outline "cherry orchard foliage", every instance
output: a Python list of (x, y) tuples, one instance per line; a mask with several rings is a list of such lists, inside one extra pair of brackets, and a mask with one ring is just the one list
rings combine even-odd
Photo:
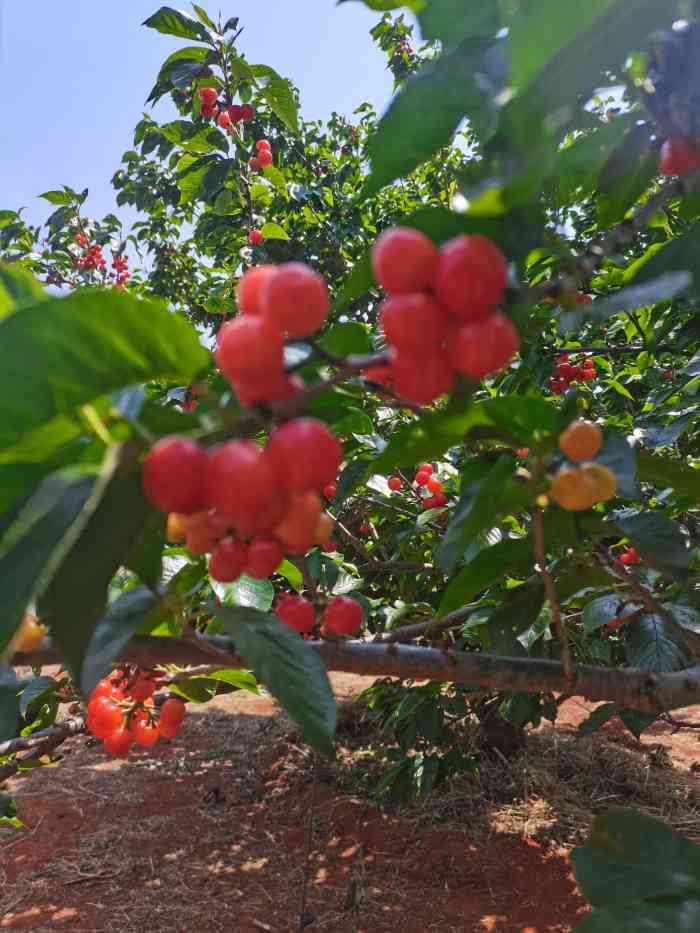
[[(677, 127), (683, 105), (696, 27), (669, 35), (679, 69), (648, 50), (648, 35), (677, 19), (675, 4), (613, 0), (589, 15), (571, 3), (542, 3), (542, 14), (563, 27), (546, 32), (523, 5), (486, 3), (478, 16), (453, 17), (443, 0), (428, 0), (419, 11), (420, 39), (400, 17), (384, 16), (373, 33), (396, 79), (397, 95), (379, 121), (367, 104), (323, 124), (303, 122), (297, 90), (271, 67), (248, 61), (238, 23), (161, 9), (145, 25), (184, 40), (159, 71), (148, 103), (170, 96), (178, 118), (161, 124), (149, 111), (113, 180), (119, 205), (136, 207), (140, 219), (127, 231), (112, 214), (99, 223), (85, 215), (87, 192), (49, 190), (42, 196), (55, 208), (44, 227), (31, 228), (14, 209), (0, 211), (0, 404), (1, 646), (8, 661), (40, 651), (41, 620), (70, 663), (71, 680), (33, 677), (0, 690), (0, 741), (51, 726), (60, 707), (92, 696), (90, 723), (112, 755), (151, 744), (179, 728), (180, 701), (206, 702), (222, 684), (256, 691), (256, 679), (217, 653), (206, 675), (179, 666), (142, 677), (119, 662), (134, 635), (212, 637), (205, 644), (220, 653), (223, 636), (294, 717), (317, 752), (332, 754), (335, 715), (327, 677), (314, 645), (329, 651), (343, 638), (404, 638), (455, 652), (597, 665), (612, 687), (622, 665), (666, 675), (692, 664), (685, 637), (698, 623), (698, 199), (675, 180), (662, 208), (635, 222), (669, 177), (689, 179), (699, 141), (694, 126)], [(554, 702), (521, 678), (476, 700), (463, 686), (418, 685), (397, 661), (396, 682), (375, 687), (376, 704), (390, 716), (405, 699), (431, 710), (395, 731), (399, 779), (385, 781), (388, 790), (424, 792), (457, 765), (449, 724), (456, 708), (480, 718), (492, 708), (516, 730), (557, 711)], [(599, 90), (609, 80), (625, 88), (621, 105)], [(623, 708), (624, 720), (640, 730), (653, 720)]]

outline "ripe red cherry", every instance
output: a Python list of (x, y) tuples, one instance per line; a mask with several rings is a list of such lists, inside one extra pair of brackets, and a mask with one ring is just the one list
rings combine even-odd
[(217, 121), (220, 127), (226, 129), (230, 127), (232, 122), (230, 115), (228, 111), (224, 111), (219, 114)]
[(281, 486), (288, 492), (303, 492), (309, 490), (321, 489), (334, 480), (342, 460), (342, 448), (338, 439), (323, 422), (310, 418), (300, 418), (291, 421), (271, 433), (267, 448), (267, 454)]
[(177, 737), (182, 729), (182, 723), (173, 724), (159, 720), (158, 725), (160, 737), (171, 739)]
[(432, 474), (434, 469), (432, 464), (428, 463), (422, 463), (419, 468), (417, 472), (421, 472), (429, 474)]
[(440, 350), (428, 349), (426, 353), (417, 357), (397, 351), (392, 355), (392, 365), (396, 392), (400, 396), (417, 404), (427, 404), (450, 392), (454, 383), (454, 373), (446, 355)]
[(402, 489), (403, 483), (400, 477), (394, 476), (388, 479), (388, 487), (393, 491), (398, 491)]
[(662, 144), (659, 169), (662, 175), (683, 175), (690, 171), (700, 168), (700, 152), (691, 146), (683, 138), (668, 138)]
[(525, 447), (526, 448), (519, 448), (516, 452), (516, 457), (523, 459), (529, 457), (529, 448)]
[(257, 158), (260, 165), (263, 169), (273, 164), (273, 157), (272, 152), (268, 149), (259, 149)]
[(222, 518), (212, 511), (200, 513), (192, 517), (188, 523), (185, 532), (186, 545), (191, 554), (200, 555), (212, 552), (218, 542), (226, 533), (228, 529), (228, 525)]
[(212, 107), (202, 106), (201, 111), (201, 116), (208, 119), (211, 118), (216, 118), (219, 113), (219, 109), (216, 105)]
[(669, 371), (666, 371), (661, 374), (662, 379), (666, 381), (670, 381), (673, 380), (674, 376), (673, 372)]
[(358, 602), (348, 597), (341, 596), (333, 599), (326, 608), (323, 614), (323, 625), (329, 633), (339, 636), (356, 634), (362, 626), (363, 618), (362, 608)]
[(286, 503), (280, 492), (278, 481), (272, 463), (265, 453), (254, 442), (238, 440), (227, 442), (217, 447), (211, 455), (207, 475), (207, 487), (209, 500), (219, 514), (242, 535), (252, 535), (271, 530), (281, 519), (285, 513)]
[(507, 261), (500, 249), (490, 240), (480, 235), (461, 235), (449, 241), (441, 248), (433, 287), (438, 301), (463, 320), (469, 321), (487, 314), (495, 308), (504, 298), (507, 282)]
[(205, 493), (204, 478), (208, 459), (206, 451), (195, 442), (183, 438), (167, 437), (156, 443), (147, 456), (143, 468), (142, 484), (146, 496), (153, 505), (164, 513), (175, 512), (183, 514), (192, 514), (202, 510), (205, 504)]
[(586, 293), (581, 292), (577, 292), (574, 299), (575, 304), (580, 305), (587, 304), (591, 304), (594, 300), (592, 296)]
[(262, 314), (261, 296), (266, 283), (277, 274), (277, 267), (269, 264), (264, 264), (248, 269), (239, 282), (236, 291), (236, 296), (239, 309), (246, 314)]
[(101, 696), (103, 696), (114, 699), (123, 699), (124, 694), (120, 687), (109, 678), (105, 678), (98, 682), (91, 695), (90, 699), (93, 700)]
[(212, 87), (204, 87), (199, 90), (199, 96), (203, 106), (211, 108), (217, 103), (218, 97), (218, 92), (216, 88)]
[(249, 242), (254, 246), (258, 246), (262, 244), (264, 237), (261, 231), (256, 229), (252, 229), (249, 233)]
[(225, 538), (218, 545), (210, 558), (208, 567), (210, 576), (216, 581), (228, 583), (236, 581), (242, 574), (248, 558), (248, 548), (245, 542), (240, 539)]
[(186, 712), (186, 707), (184, 702), (175, 698), (169, 698), (160, 708), (160, 716), (159, 720), (160, 724), (180, 725), (184, 720)]
[[(283, 368), (283, 341), (281, 333), (274, 325), (261, 317), (246, 315), (225, 323), (219, 332), (217, 348), (215, 352), (216, 361), (223, 374), (231, 381), (255, 377), (272, 372), (281, 373)], [(167, 510), (182, 512), (182, 508), (171, 508)]]
[(372, 264), (375, 278), (388, 294), (401, 294), (425, 291), (431, 286), (438, 265), (438, 251), (430, 239), (420, 231), (405, 227), (394, 227), (383, 232), (377, 239), (372, 250)]
[(153, 677), (147, 673), (140, 671), (129, 688), (128, 692), (132, 699), (138, 702), (142, 702), (150, 697), (154, 694), (156, 687)]
[(432, 474), (420, 470), (415, 477), (415, 483), (420, 486), (427, 486), (428, 481)]
[(239, 400), (243, 406), (247, 406), (292, 398), (305, 389), (303, 381), (297, 376), (289, 377), (282, 371), (278, 372), (262, 373), (258, 376), (251, 376), (247, 375), (242, 379), (238, 378), (232, 382)]
[(505, 369), (519, 348), (519, 338), (516, 330), (510, 319), (500, 313), (495, 313), (478, 320), (457, 326), (448, 339), (448, 355), (451, 365), (464, 375), (477, 380)]
[(439, 507), (440, 503), (440, 498), (437, 495), (424, 498), (422, 503), (422, 507), (425, 511), (433, 509)]
[(122, 725), (124, 716), (121, 709), (114, 700), (103, 696), (90, 701), (87, 711), (87, 723), (89, 731), (98, 738), (104, 738)]
[(282, 622), (294, 630), (302, 634), (310, 633), (316, 625), (316, 619), (314, 607), (309, 601), (300, 596), (289, 596), (281, 596), (275, 607), (275, 613)]
[(250, 543), (248, 550), (248, 559), (245, 568), (245, 573), (252, 578), (261, 580), (266, 579), (276, 571), (284, 558), (284, 552), (278, 541), (269, 537), (256, 537)]
[(262, 139), (257, 141), (255, 145), (258, 152), (264, 150), (271, 151), (271, 147), (270, 142), (266, 139)]
[(386, 300), (380, 308), (380, 321), (388, 343), (397, 349), (410, 355), (420, 356), (427, 348), (439, 346), (446, 337), (449, 322), (447, 313), (430, 295), (423, 293), (397, 295)]
[(255, 112), (253, 107), (249, 104), (243, 104), (241, 110), (241, 119), (245, 122), (249, 122), (253, 119)]
[(249, 167), (252, 171), (256, 172), (260, 172), (262, 169), (261, 163), (257, 157), (252, 157), (249, 161)]
[(614, 631), (618, 629), (624, 625), (626, 621), (625, 619), (617, 618), (612, 618), (607, 624), (608, 630)]
[(232, 122), (240, 122), (243, 118), (242, 112), (243, 108), (239, 105), (231, 105), (228, 109), (228, 113), (230, 117)]
[(619, 560), (626, 565), (631, 565), (641, 563), (641, 558), (634, 547), (630, 547), (620, 555)]
[(150, 748), (156, 744), (160, 735), (160, 731), (157, 723), (150, 722), (147, 718), (140, 716), (136, 716), (132, 718), (131, 731), (134, 743), (145, 748)]
[(268, 279), (261, 291), (261, 305), (264, 316), (281, 330), (293, 337), (309, 336), (319, 329), (325, 321), (329, 311), (330, 303), (327, 286), (322, 276), (305, 264), (297, 262), (281, 264), (276, 275)]
[(360, 534), (369, 534), (371, 531), (371, 524), (365, 521), (360, 524), (359, 529)]
[(445, 507), (448, 503), (448, 498), (442, 491), (432, 497), (435, 501), (437, 507)]
[(436, 494), (443, 492), (443, 486), (442, 482), (438, 479), (432, 476), (427, 479), (426, 485), (427, 489), (431, 492)]
[(331, 539), (326, 544), (322, 545), (322, 550), (327, 553), (335, 553), (339, 551), (338, 545), (335, 541)]
[(326, 499), (330, 500), (334, 499), (336, 495), (337, 489), (336, 483), (328, 483), (323, 489), (323, 494)]
[(103, 741), (105, 751), (113, 757), (127, 757), (133, 741), (133, 737), (130, 731), (122, 725), (108, 734)]

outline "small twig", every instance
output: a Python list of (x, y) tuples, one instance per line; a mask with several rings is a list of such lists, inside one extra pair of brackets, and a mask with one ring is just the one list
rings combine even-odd
[(366, 549), (361, 541), (349, 531), (349, 529), (338, 520), (336, 520), (336, 527), (356, 552), (360, 556), (371, 565), (377, 562), (377, 558)]
[(462, 607), (441, 618), (433, 618), (427, 621), (400, 627), (384, 635), (376, 636), (372, 641), (380, 643), (387, 643), (406, 642), (418, 637), (423, 637), (430, 639), (450, 629), (463, 624), (476, 608), (470, 605)]
[(404, 573), (408, 572), (415, 573), (428, 573), (435, 574), (441, 572), (431, 564), (427, 564), (395, 561), (381, 561), (362, 568), (362, 573), (395, 573), (400, 572)]
[(533, 550), (539, 573), (543, 583), (552, 614), (553, 623), (560, 644), (566, 684), (573, 684), (574, 678), (573, 666), (566, 629), (562, 616), (561, 609), (552, 577), (547, 568), (545, 552), (543, 521), (541, 509), (533, 509), (532, 516)]
[(0, 757), (31, 749), (44, 744), (48, 740), (56, 738), (63, 739), (80, 732), (84, 730), (85, 720), (81, 717), (77, 717), (26, 736), (22, 736), (0, 743)]
[[(645, 351), (646, 348), (640, 345), (629, 344), (624, 346), (602, 347), (593, 346), (569, 347), (544, 347), (542, 352), (547, 353), (551, 353), (556, 355), (588, 353), (596, 355), (638, 354)], [(676, 353), (678, 355), (686, 355), (680, 353), (669, 345), (660, 345), (653, 348), (655, 353), (668, 352)]]
[(318, 763), (316, 754), (313, 754), (311, 794), (310, 798), (304, 857), (304, 869), (299, 917), (299, 933), (303, 933), (308, 924), (308, 920), (306, 911), (307, 897), (311, 866), (311, 850), (313, 838), (313, 825), (315, 816)]
[[(84, 725), (83, 720), (74, 720), (66, 724), (66, 728), (57, 727), (53, 730), (50, 736), (45, 736), (42, 742), (38, 743), (27, 754), (17, 758), (0, 768), (0, 783), (19, 772), (23, 765), (37, 760), (53, 751), (70, 737), (83, 729)], [(73, 722), (80, 723), (80, 729), (73, 727)]]

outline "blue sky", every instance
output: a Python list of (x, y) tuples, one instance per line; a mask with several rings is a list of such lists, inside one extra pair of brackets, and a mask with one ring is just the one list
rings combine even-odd
[[(66, 184), (77, 189), (90, 188), (87, 212), (97, 217), (116, 209), (110, 180), (131, 140), (159, 66), (171, 51), (185, 43), (139, 25), (161, 5), (155, 0), (132, 0), (119, 4), (109, 0), (0, 0), (0, 77), (4, 91), (2, 128), (0, 138), (0, 209), (28, 208), (25, 217), (35, 222), (45, 219), (51, 205), (36, 199), (40, 192)], [(245, 28), (239, 45), (251, 62), (269, 64), (300, 87), (303, 115), (308, 118), (326, 117), (333, 109), (349, 115), (362, 101), (369, 100), (380, 110), (390, 101), (392, 82), (383, 57), (367, 33), (380, 17), (357, 2), (336, 6), (333, 0), (218, 0), (218, 4), (201, 3), (210, 14), (238, 15)], [(168, 118), (168, 103), (162, 102), (153, 112), (160, 121)], [(176, 0), (171, 5), (187, 11), (188, 4)]]

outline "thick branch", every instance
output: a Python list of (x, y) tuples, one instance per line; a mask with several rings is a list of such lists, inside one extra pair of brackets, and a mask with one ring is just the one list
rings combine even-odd
[(14, 739), (0, 745), (0, 755), (11, 754), (22, 749), (31, 748), (29, 752), (0, 767), (0, 783), (17, 773), (23, 765), (39, 759), (53, 751), (71, 736), (83, 731), (85, 723), (81, 717), (77, 717), (33, 735)]
[[(481, 654), (394, 644), (378, 644), (353, 641), (317, 641), (306, 643), (320, 656), (329, 671), (341, 671), (361, 675), (406, 678), (423, 678), (519, 692), (565, 692), (592, 700), (614, 701), (623, 707), (653, 712), (662, 712), (700, 703), (700, 664), (680, 672), (654, 673), (631, 669), (612, 669), (588, 666), (574, 666), (572, 683), (568, 685), (561, 662), (529, 658), (504, 658)], [(175, 664), (182, 667), (199, 664), (211, 664), (214, 655), (225, 666), (246, 666), (233, 650), (227, 637), (215, 636), (193, 640), (137, 636), (120, 654), (118, 660), (148, 668), (163, 664)], [(59, 653), (47, 639), (41, 649), (30, 655), (17, 654), (12, 661), (16, 665), (56, 664), (62, 660)]]

